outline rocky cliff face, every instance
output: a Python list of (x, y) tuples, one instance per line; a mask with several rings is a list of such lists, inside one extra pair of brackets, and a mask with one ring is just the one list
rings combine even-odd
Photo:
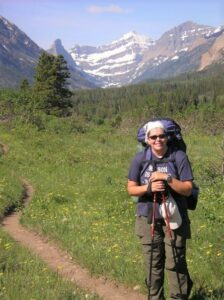
[(224, 29), (219, 36), (215, 39), (213, 44), (212, 45), (208, 50), (208, 51), (204, 53), (201, 57), (200, 65), (198, 70), (202, 70), (208, 66), (216, 62), (223, 63), (224, 61)]

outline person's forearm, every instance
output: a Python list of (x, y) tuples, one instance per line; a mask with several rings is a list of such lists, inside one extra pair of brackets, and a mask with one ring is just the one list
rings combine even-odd
[(143, 185), (141, 186), (128, 186), (127, 190), (129, 195), (134, 196), (140, 196), (144, 195), (147, 191), (148, 185)]
[(172, 189), (173, 190), (179, 194), (185, 196), (190, 196), (192, 191), (192, 183), (191, 181), (187, 181), (183, 182), (175, 178), (174, 179), (173, 177), (172, 182), (169, 183), (169, 185)]

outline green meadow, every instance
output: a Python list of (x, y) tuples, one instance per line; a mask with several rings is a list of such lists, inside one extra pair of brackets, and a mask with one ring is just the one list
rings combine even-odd
[(0, 299), (21, 300), (19, 299), (30, 300), (37, 300), (41, 299), (60, 300), (62, 299), (77, 300), (87, 299), (96, 300), (100, 299), (86, 291), (80, 289), (73, 284), (65, 281), (57, 274), (50, 270), (43, 262), (20, 246), (1, 230), (0, 231)]
[[(97, 276), (103, 275), (132, 287), (139, 285), (141, 291), (145, 294), (143, 259), (140, 246), (134, 234), (135, 204), (132, 198), (126, 193), (127, 174), (131, 159), (138, 150), (136, 139), (136, 125), (117, 128), (106, 123), (91, 125), (86, 122), (80, 130), (72, 117), (64, 118), (46, 117), (44, 129), (29, 123), (22, 122), (18, 119), (0, 124), (0, 142), (8, 146), (8, 152), (1, 156), (1, 200), (1, 216), (10, 206), (21, 207), (21, 186), (19, 178), (24, 177), (34, 186), (35, 193), (31, 203), (24, 209), (21, 221), (24, 226), (47, 235), (61, 247), (69, 252), (73, 258)], [(223, 263), (224, 251), (224, 237), (223, 233), (224, 217), (224, 180), (222, 170), (224, 137), (219, 134), (214, 135), (184, 131), (184, 138), (188, 146), (188, 154), (193, 167), (196, 182), (200, 187), (200, 196), (197, 210), (189, 212), (192, 226), (192, 238), (188, 243), (188, 264), (194, 283), (191, 299), (224, 299), (224, 267)], [(17, 256), (17, 245), (1, 232), (1, 246), (4, 250), (1, 255), (0, 280), (3, 299), (14, 299), (9, 292), (10, 280), (23, 294), (28, 293), (29, 297), (22, 299), (42, 299), (41, 290), (38, 285), (45, 281), (44, 289), (50, 286), (46, 299), (84, 299), (85, 293), (81, 291), (76, 292), (72, 286), (64, 282), (56, 275), (51, 274), (47, 267), (27, 254)], [(30, 283), (27, 291), (19, 280), (23, 275), (29, 277)], [(16, 272), (11, 272), (15, 264), (11, 262), (16, 261)], [(35, 276), (29, 275), (30, 268), (34, 270)]]

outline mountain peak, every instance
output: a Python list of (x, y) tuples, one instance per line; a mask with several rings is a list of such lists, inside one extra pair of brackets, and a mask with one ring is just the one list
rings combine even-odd
[(12, 25), (16, 26), (15, 25), (6, 19), (2, 16), (0, 14), (0, 20), (7, 26), (14, 26)]
[(62, 46), (62, 42), (60, 38), (56, 39), (56, 41), (55, 39), (54, 44), (58, 46)]
[(190, 20), (188, 20), (184, 22), (179, 25), (180, 26), (184, 27), (188, 27), (197, 26), (198, 24)]
[(63, 55), (64, 58), (71, 67), (75, 68), (76, 66), (76, 65), (70, 54), (67, 52), (62, 44), (61, 39), (57, 38), (53, 43), (51, 47), (47, 50), (48, 52), (49, 53), (55, 55)]
[(126, 33), (121, 37), (124, 39), (134, 38), (139, 35), (134, 31), (129, 31), (131, 32)]
[(140, 44), (147, 44), (151, 42), (152, 42), (152, 38), (151, 40), (149, 37), (139, 34), (138, 33), (134, 31), (129, 31), (131, 32), (126, 33), (119, 39), (112, 42), (112, 44), (115, 43), (122, 41), (132, 40)]
[(59, 52), (63, 52), (64, 51), (64, 47), (63, 47), (61, 39), (59, 39), (59, 38), (55, 40), (52, 44), (50, 50), (51, 48), (52, 54), (55, 54)]
[(114, 41), (109, 44), (93, 48), (81, 46), (72, 48), (69, 52), (75, 61), (77, 65), (87, 73), (101, 80), (101, 86), (105, 87), (112, 86), (118, 86), (122, 84), (128, 84), (131, 79), (131, 74), (135, 71), (145, 52), (149, 50), (154, 44), (154, 41), (147, 37), (139, 34), (134, 31), (130, 31), (122, 36), (121, 38)]
[(190, 31), (194, 32), (197, 31), (201, 33), (199, 34), (202, 34), (208, 30), (214, 30), (215, 28), (211, 26), (195, 23), (191, 21), (186, 21), (186, 22), (179, 24), (181, 25), (176, 26), (168, 31), (169, 32), (176, 31), (174, 32)]

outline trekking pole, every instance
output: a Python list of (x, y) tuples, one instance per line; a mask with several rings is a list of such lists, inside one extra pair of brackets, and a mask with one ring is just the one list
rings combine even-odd
[(155, 220), (156, 204), (156, 193), (154, 193), (153, 200), (153, 205), (152, 218), (151, 231), (151, 248), (150, 265), (149, 275), (148, 290), (148, 300), (150, 300), (150, 294), (152, 282), (152, 269), (153, 253), (153, 244), (154, 240), (155, 226)]
[(173, 238), (172, 231), (170, 225), (169, 218), (166, 205), (166, 198), (164, 193), (162, 193), (162, 202), (164, 206), (165, 216), (165, 221), (167, 228), (168, 233), (171, 245), (172, 251), (175, 267), (177, 279), (178, 284), (180, 293), (181, 299), (183, 299), (183, 297), (181, 285), (179, 274), (177, 268), (177, 250), (175, 255), (175, 242)]

